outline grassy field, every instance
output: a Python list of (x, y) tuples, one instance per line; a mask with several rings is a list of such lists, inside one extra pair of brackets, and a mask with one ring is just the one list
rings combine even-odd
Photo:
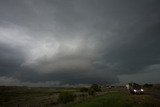
[[(92, 96), (86, 95), (88, 94), (84, 92), (80, 92), (78, 88), (39, 88), (19, 87), (0, 87), (0, 107), (160, 107), (160, 100), (155, 98), (151, 96), (146, 94), (142, 95), (132, 95), (127, 92), (126, 89), (121, 88), (105, 89), (101, 92), (97, 93), (96, 96)], [(65, 91), (70, 91), (74, 93), (77, 97), (76, 97), (74, 102), (71, 102), (67, 104), (62, 104), (57, 101), (59, 93), (61, 93)]]
[(32, 87), (34, 88), (24, 87), (0, 87), (0, 107), (46, 107), (50, 106), (57, 105), (58, 102), (57, 101), (58, 95), (59, 93), (67, 90), (68, 91), (77, 91), (74, 89), (56, 88), (40, 88)]
[(116, 92), (111, 92), (109, 93), (108, 93), (104, 95), (96, 97), (92, 99), (90, 99), (87, 101), (81, 102), (83, 103), (72, 104), (68, 104), (68, 107), (160, 107), (160, 102), (159, 100), (147, 95), (130, 95), (126, 93)]
[(52, 90), (50, 89), (33, 88), (21, 87), (1, 87), (0, 90), (0, 106), (9, 107), (27, 106), (35, 105), (39, 106), (37, 105), (43, 105), (48, 104), (52, 102), (54, 102), (54, 97), (52, 95)]

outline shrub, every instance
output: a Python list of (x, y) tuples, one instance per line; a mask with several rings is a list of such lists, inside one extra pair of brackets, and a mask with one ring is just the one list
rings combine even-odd
[(87, 92), (88, 90), (89, 89), (85, 87), (81, 87), (83, 88), (80, 88), (80, 92)]
[(88, 94), (92, 96), (95, 96), (96, 92), (94, 89), (90, 88), (88, 91)]
[(75, 96), (76, 97), (73, 93), (74, 92), (69, 92), (65, 91), (67, 92), (62, 92), (60, 93), (58, 98), (58, 102), (65, 104), (69, 102), (74, 101)]
[(147, 83), (142, 86), (148, 88), (150, 88), (154, 86), (151, 84), (147, 84)]
[(92, 84), (90, 88), (97, 92), (100, 91), (101, 91), (101, 87), (96, 84)]

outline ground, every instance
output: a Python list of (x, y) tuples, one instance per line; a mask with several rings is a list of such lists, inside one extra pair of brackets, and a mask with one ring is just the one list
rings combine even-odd
[[(100, 92), (97, 93), (96, 96), (90, 96), (85, 92), (81, 92), (80, 93), (79, 88), (43, 88), (37, 87), (39, 88), (23, 87), (7, 87), (1, 86), (0, 89), (0, 107), (107, 107), (105, 106), (114, 107), (160, 107), (160, 91), (157, 90), (159, 89), (151, 88), (145, 89), (145, 93), (142, 95), (133, 95), (128, 92), (124, 87), (114, 87), (110, 89), (105, 88)], [(71, 102), (67, 104), (62, 104), (57, 101), (59, 93), (63, 92), (65, 91), (70, 91), (76, 94), (77, 97), (76, 97), (74, 102)]]

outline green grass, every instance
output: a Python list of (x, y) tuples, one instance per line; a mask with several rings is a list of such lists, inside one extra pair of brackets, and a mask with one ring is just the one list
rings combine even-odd
[(160, 102), (158, 100), (146, 95), (130, 95), (125, 93), (115, 92), (111, 92), (107, 94), (102, 96), (99, 96), (95, 98), (93, 98), (87, 101), (82, 102), (82, 103), (73, 104), (69, 104), (66, 106), (71, 107), (160, 107)]
[[(117, 88), (110, 89), (102, 91), (103, 92), (100, 93), (104, 95), (92, 97), (93, 96), (79, 96), (77, 95), (85, 94), (83, 93), (78, 92), (78, 89), (72, 88), (42, 88), (38, 87), (33, 88), (25, 87), (0, 87), (0, 107), (46, 107), (56, 107), (54, 106), (61, 107), (160, 107), (160, 101), (148, 95), (131, 95), (128, 93), (127, 93), (125, 89)], [(59, 93), (66, 92), (64, 91), (69, 91), (75, 93), (77, 96), (76, 98), (74, 102), (69, 103), (65, 105), (66, 104), (61, 104), (58, 102), (57, 101)]]
[(0, 107), (15, 107), (20, 106), (22, 107), (28, 105), (26, 106), (36, 105), (34, 106), (45, 105), (50, 104), (50, 105), (56, 102), (55, 95), (54, 97), (54, 92), (57, 92), (54, 89), (50, 88), (36, 88), (20, 87), (0, 87)]
[(0, 86), (0, 107), (32, 107), (51, 107), (57, 105), (58, 103), (57, 98), (58, 100), (58, 94), (62, 92), (68, 91), (72, 92), (76, 92), (77, 90), (78, 89), (70, 88), (55, 88), (39, 87), (24, 87), (8, 86)]

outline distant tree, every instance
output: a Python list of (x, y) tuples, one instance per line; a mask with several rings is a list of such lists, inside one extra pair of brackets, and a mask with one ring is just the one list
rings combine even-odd
[(149, 88), (153, 86), (152, 84), (147, 84), (147, 83), (142, 86), (148, 88)]
[(81, 87), (83, 88), (80, 88), (80, 92), (88, 92), (89, 89), (85, 87)]
[(100, 86), (96, 84), (92, 84), (90, 88), (97, 92), (100, 91), (101, 91), (101, 87)]
[(129, 84), (129, 86), (139, 86), (139, 84), (132, 82), (131, 82), (127, 84)]

